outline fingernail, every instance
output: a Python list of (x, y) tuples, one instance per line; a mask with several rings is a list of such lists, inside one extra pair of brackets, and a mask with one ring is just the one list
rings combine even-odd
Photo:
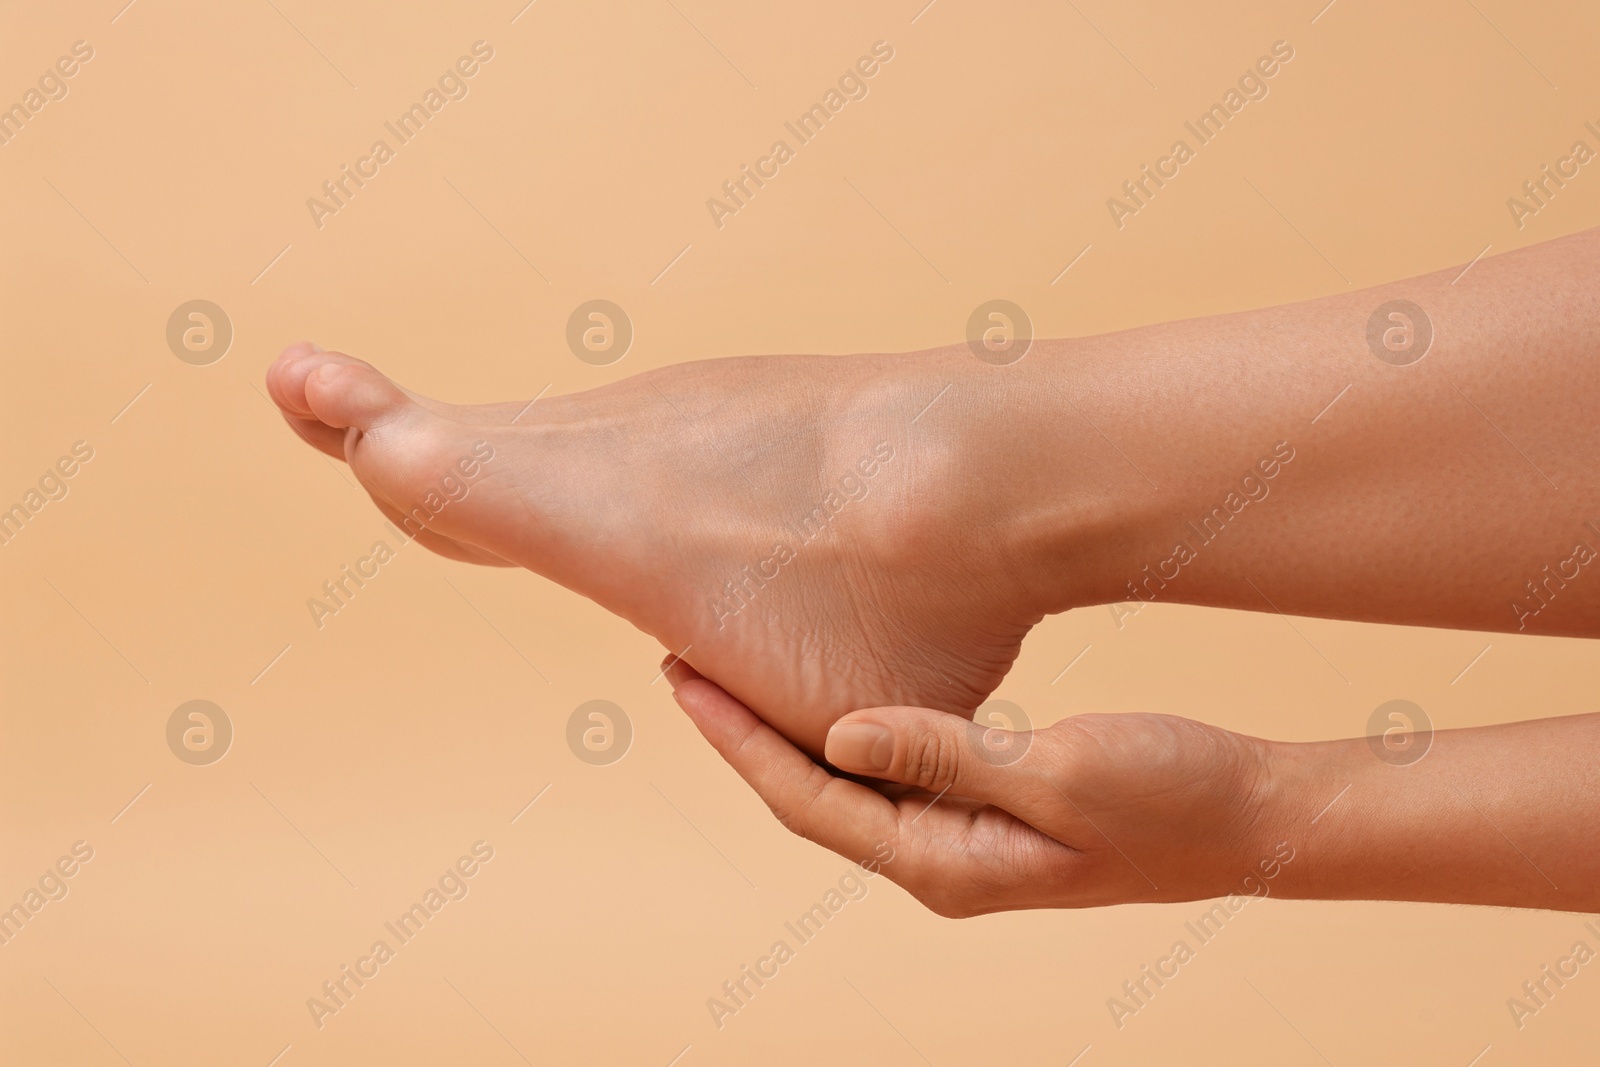
[(865, 772), (887, 770), (891, 762), (894, 745), (893, 734), (886, 728), (875, 723), (853, 722), (836, 724), (828, 733), (825, 744), (825, 757), (829, 762), (842, 769)]

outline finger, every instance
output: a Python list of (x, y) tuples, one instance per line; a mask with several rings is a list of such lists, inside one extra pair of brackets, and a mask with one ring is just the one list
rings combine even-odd
[[(703, 679), (703, 675), (677, 653), (668, 653), (661, 663), (661, 672), (674, 690), (689, 679)], [(865, 786), (894, 802), (905, 796), (921, 794), (921, 790), (877, 780), (867, 776), (841, 772), (841, 776)]]
[(909, 707), (883, 707), (852, 712), (835, 723), (827, 736), (825, 754), (828, 761), (842, 770), (867, 775), (937, 793), (947, 791), (1012, 810), (1025, 805), (1038, 794), (1038, 780), (1028, 771), (995, 755), (994, 748), (986, 744), (988, 730), (964, 718), (945, 712)]
[(674, 690), (676, 700), (715, 749), (756, 792), (786, 828), (857, 863), (876, 855), (885, 844), (893, 848), (898, 837), (899, 812), (892, 802), (862, 785), (832, 776), (725, 691), (702, 677), (688, 677)]
[(662, 662), (661, 667), (662, 674), (667, 680), (671, 688), (675, 690), (684, 682), (693, 679), (699, 679), (703, 677), (685, 660), (676, 653), (669, 653)]

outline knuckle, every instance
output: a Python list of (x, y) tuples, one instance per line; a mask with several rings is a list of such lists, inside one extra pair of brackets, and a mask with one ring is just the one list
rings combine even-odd
[(927, 909), (943, 919), (963, 919), (982, 914), (987, 910), (978, 904), (980, 898), (963, 874), (929, 853), (927, 843), (923, 841), (914, 847), (909, 847), (903, 857), (897, 852), (898, 869), (888, 875), (891, 879)]
[(768, 803), (768, 807), (783, 827), (792, 833), (808, 840), (813, 840), (811, 810), (831, 781), (831, 777), (819, 768), (814, 768), (793, 790), (783, 790), (783, 795), (793, 794), (787, 800), (775, 798)]
[(768, 805), (775, 817), (784, 828), (791, 833), (806, 840), (810, 840), (809, 825), (804, 816), (804, 806), (794, 807), (775, 802)]
[(1037, 733), (1038, 738), (1044, 741), (1041, 751), (1049, 753), (1051, 769), (1056, 775), (1069, 781), (1078, 779), (1083, 772), (1090, 770), (1103, 762), (1107, 747), (1107, 740), (1090, 716), (1082, 715), (1064, 719)]
[(926, 908), (943, 918), (952, 919), (961, 919), (973, 917), (977, 912), (970, 904), (959, 896), (946, 890), (941, 889), (917, 895), (918, 899)]
[(957, 777), (959, 761), (959, 746), (947, 735), (938, 730), (920, 727), (911, 732), (907, 749), (905, 770), (907, 783), (926, 790), (939, 791), (953, 784)]
[(782, 826), (791, 833), (802, 838), (809, 839), (804, 826), (800, 819), (791, 811), (774, 806), (772, 809), (773, 813)]

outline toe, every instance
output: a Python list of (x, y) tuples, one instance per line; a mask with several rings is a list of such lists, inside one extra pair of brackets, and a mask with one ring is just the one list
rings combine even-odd
[[(338, 457), (342, 449), (325, 447), (326, 436), (301, 423), (316, 418), (306, 397), (308, 378), (323, 366), (331, 364), (371, 366), (363, 361), (339, 352), (327, 352), (313, 342), (303, 341), (287, 347), (268, 368), (266, 379), (269, 396), (283, 411), (301, 436), (317, 447)], [(523, 419), (551, 387), (547, 384), (532, 400), (466, 405), (442, 402), (402, 389), (410, 399), (430, 411), (460, 421), (494, 425), (509, 425)]]
[[(495, 566), (513, 566), (499, 551), (475, 543), (473, 523), (461, 521), (469, 483), (494, 452), (475, 436), (481, 427), (511, 422), (511, 415), (500, 417), (497, 404), (490, 412), (439, 404), (405, 390), (370, 365), (352, 357), (302, 342), (285, 350), (267, 371), (268, 390), (294, 433), (327, 455), (343, 459), (386, 517), (408, 538), (449, 559)], [(449, 514), (439, 521), (446, 501), (451, 503)]]
[(301, 439), (323, 453), (333, 458), (342, 460), (346, 458), (344, 448), (345, 438), (347, 434), (346, 430), (335, 429), (311, 418), (302, 418), (281, 412), (285, 422)]
[[(314, 365), (308, 362), (309, 357), (324, 354), (320, 346), (308, 341), (304, 341), (288, 346), (269, 367), (266, 376), (267, 389), (272, 400), (288, 415), (304, 418), (310, 417), (311, 413), (304, 396), (304, 383), (306, 375)], [(300, 371), (295, 370), (304, 364)]]
[(303, 342), (287, 348), (269, 368), (267, 379), (269, 394), (286, 414), (302, 419), (317, 418), (307, 395), (311, 376), (327, 365), (354, 365), (372, 369), (370, 364), (343, 353), (326, 351), (313, 344)]
[[(323, 424), (337, 429), (354, 428), (366, 432), (414, 407), (412, 398), (389, 379), (365, 363), (344, 357), (348, 362), (325, 360), (305, 374), (303, 392), (310, 414)], [(292, 376), (309, 360), (304, 360), (286, 373)]]

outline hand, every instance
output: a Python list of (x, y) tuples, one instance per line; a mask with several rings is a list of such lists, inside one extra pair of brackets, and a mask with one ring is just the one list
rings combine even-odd
[(849, 713), (827, 733), (826, 758), (840, 771), (891, 783), (874, 788), (820, 767), (727, 693), (680, 662), (667, 670), (676, 699), (710, 742), (790, 830), (856, 862), (868, 861), (940, 916), (963, 917), (1005, 910), (1199, 899), (1235, 893), (1260, 893), (1289, 848), (1266, 841), (1258, 826), (1268, 775), (1269, 744), (1190, 720), (1158, 714), (1079, 715), (1030, 733), (991, 732), (957, 715), (920, 708), (883, 707)]

